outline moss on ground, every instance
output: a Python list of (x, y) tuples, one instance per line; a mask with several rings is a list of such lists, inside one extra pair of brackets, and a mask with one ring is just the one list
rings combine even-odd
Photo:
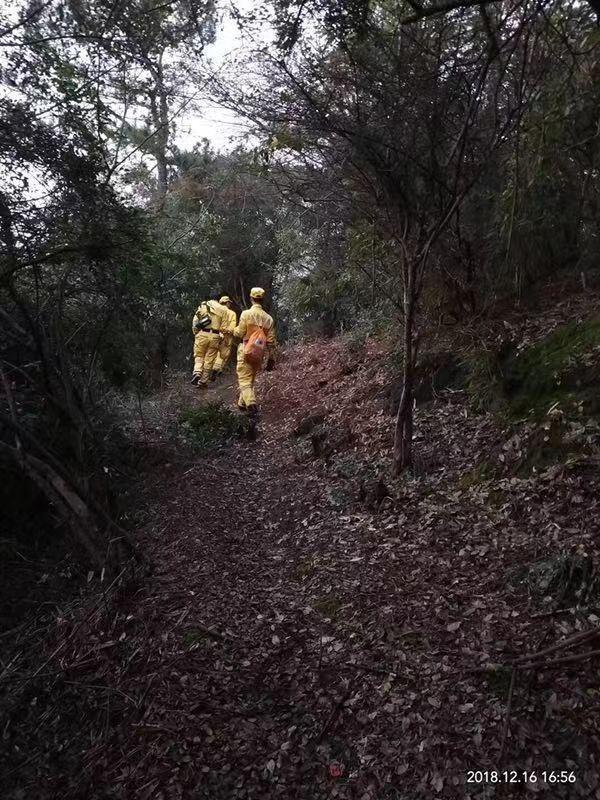
[(488, 350), (474, 351), (464, 359), (468, 374), (465, 387), (476, 410), (502, 412), (511, 420), (527, 417), (540, 420), (556, 404), (569, 416), (581, 409), (588, 415), (600, 415), (600, 318), (592, 318), (582, 322), (573, 322), (557, 329), (541, 341), (518, 353), (511, 344), (506, 344), (496, 352)]
[(459, 480), (459, 488), (464, 489), (468, 489), (479, 486), (494, 478), (496, 475), (496, 471), (492, 464), (487, 461), (482, 461), (470, 471), (463, 474)]
[(507, 361), (504, 367), (503, 383), (512, 415), (517, 416), (531, 413), (535, 416), (544, 415), (555, 402), (567, 407), (583, 404), (586, 414), (596, 414), (600, 412), (600, 324), (600, 317), (581, 322), (573, 322), (556, 330), (542, 341)]
[(342, 602), (331, 594), (316, 601), (314, 605), (315, 610), (322, 614), (329, 619), (334, 618), (342, 607)]

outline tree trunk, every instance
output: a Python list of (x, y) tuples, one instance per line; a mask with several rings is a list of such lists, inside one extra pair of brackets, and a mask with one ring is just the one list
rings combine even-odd
[[(58, 512), (79, 549), (86, 554), (89, 565), (111, 576), (130, 556), (147, 564), (129, 533), (119, 527), (85, 489), (69, 474), (69, 470), (28, 431), (21, 426), (16, 416), (11, 394), (3, 380), (11, 416), (1, 415), (0, 422), (7, 428), (13, 431), (15, 443), (11, 445), (0, 439), (0, 453), (6, 453), (41, 491), (49, 502)], [(34, 455), (32, 449), (37, 451), (39, 455)]]
[(403, 389), (395, 423), (393, 455), (393, 471), (396, 476), (413, 464), (413, 454), (412, 450), (413, 428), (414, 364), (416, 354), (414, 344), (414, 325), (416, 298), (416, 264), (412, 262), (407, 265), (405, 276), (404, 298)]

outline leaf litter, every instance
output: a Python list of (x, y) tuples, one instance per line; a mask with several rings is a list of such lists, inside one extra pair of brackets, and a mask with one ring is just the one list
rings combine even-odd
[[(169, 468), (151, 463), (140, 477), (139, 496), (150, 512), (140, 536), (155, 566), (148, 580), (112, 593), (85, 613), (65, 608), (44, 640), (34, 639), (44, 653), (36, 663), (25, 636), (3, 661), (3, 797), (155, 799), (282, 798), (510, 798), (523, 796), (522, 787), (466, 784), (467, 770), (574, 771), (576, 784), (536, 785), (536, 793), (552, 798), (599, 797), (598, 689), (594, 658), (580, 658), (597, 649), (598, 609), (562, 603), (530, 584), (531, 568), (568, 552), (598, 562), (599, 474), (588, 465), (523, 476), (502, 469), (493, 477), (465, 481), (485, 456), (508, 452), (506, 430), (493, 414), (472, 414), (463, 392), (444, 393), (417, 409), (416, 445), (422, 464), (416, 475), (388, 481), (391, 421), (382, 403), (390, 372), (385, 347), (370, 340), (350, 364), (342, 341), (318, 342), (288, 351), (277, 372), (265, 377), (263, 434), (257, 443), (241, 442), (198, 457), (170, 451)], [(323, 456), (307, 450), (292, 432), (311, 412), (332, 429), (351, 427), (340, 448)], [(388, 491), (370, 496), (368, 480), (382, 478)], [(520, 331), (524, 339), (540, 337), (523, 322)], [(156, 447), (169, 447), (157, 422)]]

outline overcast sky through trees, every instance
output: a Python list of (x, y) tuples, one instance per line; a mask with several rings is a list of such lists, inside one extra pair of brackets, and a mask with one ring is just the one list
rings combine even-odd
[[(181, 121), (176, 139), (181, 146), (191, 148), (201, 138), (207, 138), (216, 150), (229, 150), (236, 146), (240, 138), (249, 131), (246, 121), (230, 110), (212, 101), (206, 96), (200, 100), (198, 110), (185, 116)], [(227, 71), (229, 65), (234, 59), (245, 54), (251, 45), (247, 38), (248, 34), (242, 35), (232, 12), (234, 8), (241, 14), (246, 14), (256, 7), (255, 0), (236, 0), (235, 4), (228, 3), (223, 9), (217, 31), (215, 43), (207, 46), (205, 52), (209, 67), (216, 73)], [(265, 29), (261, 36), (262, 41), (268, 41), (271, 33)]]

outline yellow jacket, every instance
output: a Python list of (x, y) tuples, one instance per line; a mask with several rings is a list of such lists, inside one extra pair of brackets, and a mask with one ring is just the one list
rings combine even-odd
[(234, 331), (234, 336), (243, 340), (247, 339), (253, 331), (260, 327), (265, 331), (267, 348), (270, 353), (276, 344), (275, 330), (273, 318), (257, 303), (253, 303), (250, 309), (242, 311), (238, 324)]
[(231, 335), (234, 333), (237, 323), (237, 317), (236, 312), (232, 309), (226, 307), (227, 313), (227, 320), (225, 325), (223, 331)]
[[(193, 318), (192, 325), (192, 331), (194, 335), (200, 333), (219, 332), (226, 329), (227, 315), (230, 309), (214, 300), (209, 300), (200, 304)], [(211, 318), (210, 330), (194, 330), (199, 319), (208, 313)]]

